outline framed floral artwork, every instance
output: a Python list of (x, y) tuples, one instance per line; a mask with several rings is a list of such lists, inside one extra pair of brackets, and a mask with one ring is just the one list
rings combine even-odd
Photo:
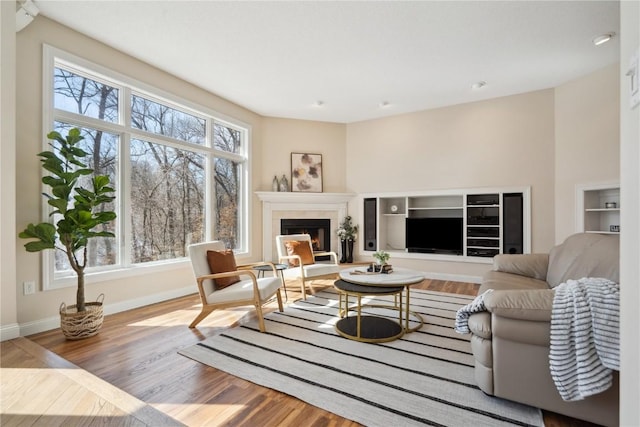
[(291, 187), (293, 192), (323, 192), (322, 162), (322, 154), (298, 153), (291, 153)]

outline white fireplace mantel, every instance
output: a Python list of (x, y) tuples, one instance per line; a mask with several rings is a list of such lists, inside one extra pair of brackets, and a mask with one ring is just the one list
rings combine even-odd
[(259, 191), (255, 193), (260, 200), (264, 202), (275, 203), (325, 203), (332, 204), (349, 202), (355, 195), (354, 193), (316, 193), (294, 192), (263, 192)]
[[(284, 216), (291, 218), (304, 218), (306, 212), (320, 212), (331, 219), (331, 232), (336, 233), (339, 223), (347, 214), (348, 203), (356, 196), (352, 193), (315, 193), (293, 192), (254, 192), (263, 204), (263, 259), (276, 262), (277, 255), (275, 249), (275, 236), (281, 233), (278, 223), (279, 217)], [(337, 239), (332, 239), (331, 249), (337, 252)]]

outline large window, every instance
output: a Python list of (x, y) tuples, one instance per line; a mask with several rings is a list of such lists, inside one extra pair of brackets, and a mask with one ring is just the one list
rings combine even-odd
[[(108, 175), (116, 189), (116, 200), (106, 209), (117, 211), (118, 219), (106, 229), (116, 234), (115, 238), (94, 239), (89, 245), (88, 274), (144, 266), (165, 265), (184, 258), (189, 244), (212, 239), (223, 240), (228, 247), (240, 252), (246, 251), (246, 217), (248, 143), (249, 133), (247, 127), (228, 119), (220, 119), (212, 112), (153, 88), (50, 47), (45, 48), (45, 70), (51, 77), (51, 87), (45, 89), (51, 99), (51, 109), (45, 108), (46, 123), (63, 134), (73, 127), (80, 128), (84, 137), (82, 148), (90, 154), (84, 159), (97, 174)], [(73, 274), (63, 255), (48, 256), (49, 269), (53, 276), (51, 287), (63, 284), (65, 278)]]

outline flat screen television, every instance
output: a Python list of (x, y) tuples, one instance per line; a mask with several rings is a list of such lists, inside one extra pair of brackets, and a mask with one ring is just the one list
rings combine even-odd
[(431, 218), (410, 218), (406, 218), (406, 247), (409, 252), (429, 253), (463, 255), (463, 218), (448, 218), (443, 217)]

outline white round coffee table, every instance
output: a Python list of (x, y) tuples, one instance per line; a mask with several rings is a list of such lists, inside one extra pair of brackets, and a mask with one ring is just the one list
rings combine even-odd
[(425, 278), (424, 273), (419, 271), (402, 268), (394, 268), (392, 273), (388, 274), (382, 273), (373, 273), (367, 272), (367, 267), (355, 267), (346, 269), (340, 271), (340, 279), (353, 283), (362, 284), (370, 286), (408, 286), (422, 282)]
[[(421, 328), (424, 322), (420, 314), (410, 311), (410, 286), (422, 282), (425, 278), (424, 274), (418, 271), (400, 268), (394, 268), (393, 272), (388, 274), (382, 273), (368, 273), (366, 267), (353, 267), (340, 271), (340, 279), (353, 285), (349, 287), (341, 286), (335, 286), (340, 294), (340, 305), (342, 305), (342, 296), (345, 296), (345, 310), (340, 310), (340, 317), (348, 316), (348, 299), (349, 295), (356, 296), (358, 302), (356, 309), (358, 320), (361, 316), (361, 308), (360, 297), (366, 295), (386, 294), (384, 287), (393, 293), (392, 288), (405, 288), (406, 300), (403, 308), (401, 292), (400, 293), (400, 303), (395, 303), (387, 308), (398, 310), (400, 315), (399, 320), (402, 333), (395, 335), (392, 339), (399, 338), (402, 334), (412, 332)], [(418, 320), (419, 324), (413, 328), (409, 327), (410, 315)], [(360, 340), (347, 334), (336, 324), (337, 331), (346, 337)], [(366, 340), (370, 342), (380, 342), (376, 341)]]

